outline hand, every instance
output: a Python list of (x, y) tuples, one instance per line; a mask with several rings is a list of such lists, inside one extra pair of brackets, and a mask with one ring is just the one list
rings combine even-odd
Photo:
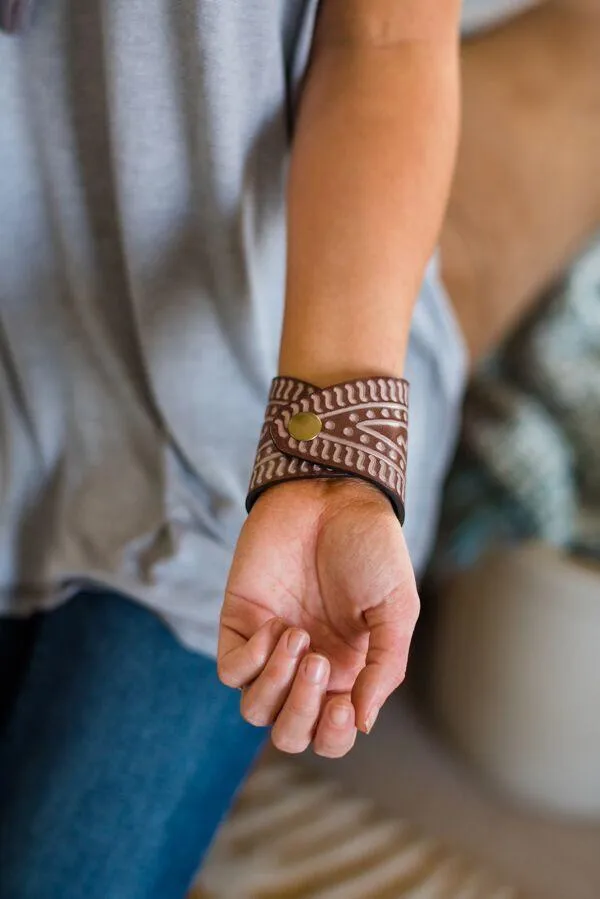
[(234, 558), (221, 617), (218, 663), (219, 677), (228, 687), (243, 688), (241, 707), (243, 717), (256, 726), (272, 726), (272, 740), (277, 748), (290, 753), (302, 752), (312, 743), (317, 754), (338, 758), (353, 748), (357, 727), (368, 734), (383, 703), (404, 679), (410, 642), (419, 612), (417, 589), (403, 533), (387, 498), (378, 489), (357, 480), (293, 482), (268, 489), (255, 505), (244, 526)]

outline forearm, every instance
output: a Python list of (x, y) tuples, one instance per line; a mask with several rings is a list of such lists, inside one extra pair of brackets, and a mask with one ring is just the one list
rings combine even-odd
[(423, 38), (417, 35), (401, 40), (356, 39), (346, 34), (339, 42), (318, 31), (313, 56), (303, 93), (293, 152), (289, 191), (289, 244), (286, 310), (279, 371), (320, 385), (366, 375), (402, 375), (411, 317), (425, 266), (435, 245), (446, 202), (455, 150), (458, 114), (458, 57), (456, 28), (448, 16), (449, 27), (435, 28)]

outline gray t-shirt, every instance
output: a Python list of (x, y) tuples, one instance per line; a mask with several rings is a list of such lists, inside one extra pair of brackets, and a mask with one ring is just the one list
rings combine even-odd
[[(53, 606), (87, 580), (112, 585), (160, 612), (190, 647), (214, 652), (216, 624), (232, 550), (243, 519), (243, 503), (270, 380), (275, 373), (282, 311), (285, 261), (284, 180), (294, 96), (307, 59), (317, 0), (86, 0), (42, 0), (29, 33), (0, 40), (0, 611), (19, 614)], [(435, 519), (439, 486), (452, 445), (464, 371), (464, 350), (433, 265), (416, 313), (407, 371), (414, 382), (407, 534), (417, 568), (426, 556)]]

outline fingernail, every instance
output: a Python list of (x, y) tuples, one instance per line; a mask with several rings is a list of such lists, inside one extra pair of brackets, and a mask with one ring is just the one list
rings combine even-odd
[(312, 656), (305, 662), (305, 672), (308, 680), (315, 684), (321, 683), (325, 679), (328, 668), (328, 664), (325, 658), (316, 656)]
[(336, 704), (330, 707), (329, 715), (331, 722), (336, 726), (341, 728), (348, 724), (350, 719), (352, 710), (347, 704)]
[(294, 657), (299, 656), (303, 650), (307, 648), (308, 644), (308, 636), (305, 632), (298, 630), (292, 630), (288, 636), (287, 643), (287, 647), (290, 654)]
[(377, 720), (379, 712), (379, 708), (374, 708), (370, 713), (367, 718), (366, 723), (366, 735), (370, 734)]

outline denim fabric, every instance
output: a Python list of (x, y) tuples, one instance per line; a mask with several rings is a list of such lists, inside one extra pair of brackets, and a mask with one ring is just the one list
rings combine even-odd
[(219, 685), (213, 661), (185, 650), (153, 615), (117, 595), (85, 594), (56, 611), (21, 622), (0, 619), (0, 899), (182, 899), (219, 824), (266, 736), (240, 719), (238, 694)]

